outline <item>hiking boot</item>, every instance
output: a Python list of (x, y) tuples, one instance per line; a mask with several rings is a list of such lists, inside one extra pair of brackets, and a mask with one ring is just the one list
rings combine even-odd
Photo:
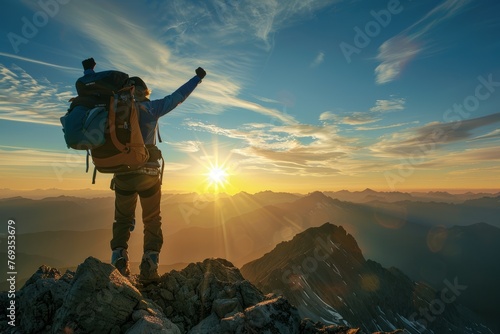
[(127, 277), (130, 275), (129, 262), (128, 253), (126, 249), (122, 248), (117, 248), (113, 250), (112, 254), (111, 263), (123, 276)]
[(139, 280), (143, 283), (150, 283), (159, 281), (160, 276), (159, 276), (158, 272), (159, 252), (153, 251), (146, 251), (142, 259), (140, 266), (140, 271)]

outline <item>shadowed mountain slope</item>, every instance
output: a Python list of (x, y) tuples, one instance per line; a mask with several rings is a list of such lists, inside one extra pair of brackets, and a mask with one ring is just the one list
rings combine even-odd
[(356, 327), (360, 327), (366, 331), (404, 329), (410, 333), (426, 333), (430, 331), (437, 333), (492, 333), (482, 325), (477, 316), (460, 305), (457, 301), (465, 288), (456, 278), (446, 282), (448, 290), (437, 291), (425, 285), (413, 282), (399, 270), (394, 268), (386, 269), (374, 261), (365, 260), (354, 238), (341, 227), (330, 224), (325, 224), (320, 227), (309, 229), (297, 235), (290, 241), (281, 243), (271, 252), (258, 259), (243, 266), (241, 270), (244, 276), (265, 293), (275, 292), (281, 293), (298, 309), (301, 316), (332, 324), (344, 324)]

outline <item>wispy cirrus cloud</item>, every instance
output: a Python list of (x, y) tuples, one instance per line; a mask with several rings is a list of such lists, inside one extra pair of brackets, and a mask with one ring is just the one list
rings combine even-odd
[(179, 163), (167, 162), (165, 164), (165, 171), (169, 172), (173, 172), (177, 171), (186, 170), (190, 168), (192, 166), (188, 164)]
[(74, 151), (62, 153), (49, 150), (44, 150), (26, 147), (11, 147), (2, 145), (0, 148), (0, 166), (5, 167), (39, 167), (72, 168), (82, 168), (85, 164), (85, 156), (84, 152), (78, 152)]
[(200, 37), (213, 38), (227, 45), (233, 45), (254, 40), (256, 45), (268, 50), (274, 45), (273, 34), (280, 29), (287, 27), (303, 19), (311, 16), (319, 10), (342, 0), (292, 0), (285, 2), (274, 0), (239, 1), (235, 0), (215, 0), (187, 2), (179, 0), (164, 2), (156, 2), (155, 7), (159, 13), (164, 13), (161, 17), (165, 23), (164, 34), (169, 38), (174, 37), (176, 44), (183, 46), (187, 43), (200, 42)]
[(44, 79), (35, 79), (29, 74), (17, 65), (13, 65), (9, 68), (0, 63), (0, 119), (24, 122), (28, 122), (52, 125), (60, 125), (59, 118), (64, 114), (68, 107), (68, 101), (73, 95), (69, 87), (62, 87), (57, 84), (53, 84)]
[(386, 125), (374, 126), (360, 126), (356, 127), (356, 130), (363, 131), (368, 131), (379, 130), (388, 129), (406, 126), (413, 124), (418, 124), (418, 121), (412, 121), (414, 122), (400, 123)]
[(418, 153), (422, 155), (437, 151), (444, 145), (468, 140), (476, 136), (475, 132), (484, 127), (490, 125), (500, 122), (500, 113), (493, 114), (477, 118), (445, 123), (433, 122), (404, 132), (394, 133), (387, 136), (369, 148), (374, 152), (383, 156), (400, 158)]
[(456, 15), (472, 1), (470, 0), (446, 0), (434, 8), (416, 22), (394, 37), (384, 42), (379, 48), (379, 52), (376, 58), (381, 62), (375, 69), (376, 81), (379, 85), (393, 81), (399, 75), (406, 63), (426, 49), (426, 42), (423, 38), (432, 31), (435, 27)]
[(392, 98), (394, 99), (385, 100), (387, 99), (381, 100), (377, 100), (375, 106), (369, 109), (370, 111), (375, 112), (383, 112), (398, 111), (403, 110), (406, 108), (404, 107), (406, 100), (403, 98)]
[(412, 162), (412, 168), (435, 170), (450, 168), (456, 169), (456, 171), (450, 174), (471, 174), (480, 171), (488, 170), (492, 172), (500, 173), (500, 169), (497, 167), (487, 167), (486, 163), (494, 163), (500, 160), (500, 153), (496, 147), (484, 147), (482, 148), (471, 148), (459, 151), (452, 151), (444, 154), (440, 151), (432, 151), (428, 152), (424, 155), (414, 158)]
[(81, 69), (79, 68), (69, 67), (42, 61), (35, 59), (24, 57), (17, 55), (12, 54), (3, 52), (0, 52), (0, 56), (1, 56), (22, 61), (36, 64), (54, 68), (56, 69), (68, 71), (71, 73), (81, 73)]
[(325, 112), (320, 115), (320, 120), (325, 121), (332, 121), (337, 122), (341, 124), (352, 125), (357, 125), (373, 123), (382, 119), (378, 116), (375, 116), (375, 113), (371, 112), (351, 112), (347, 114), (339, 115), (329, 112)]
[(488, 133), (481, 135), (480, 135), (476, 137), (470, 139), (472, 140), (480, 140), (485, 139), (500, 138), (500, 129), (496, 129)]
[(198, 141), (182, 141), (180, 142), (167, 142), (168, 144), (172, 146), (176, 149), (183, 152), (192, 153), (199, 152), (202, 145), (202, 143)]
[[(333, 121), (341, 124), (354, 125), (360, 125), (374, 123), (383, 119), (383, 114), (385, 113), (405, 110), (405, 104), (406, 100), (403, 98), (393, 98), (389, 99), (384, 99), (376, 100), (375, 105), (365, 112), (352, 112), (345, 114), (336, 114), (328, 111), (321, 114), (319, 119), (322, 121)], [(359, 130), (365, 130), (368, 128), (356, 128)]]
[(397, 78), (404, 66), (414, 57), (424, 49), (416, 42), (414, 37), (410, 36), (402, 36), (404, 35), (394, 37), (382, 44), (379, 49), (379, 53), (376, 59), (382, 62), (375, 68), (376, 80), (377, 84), (382, 84), (390, 82)]
[(324, 62), (325, 57), (325, 53), (323, 52), (319, 52), (313, 61), (311, 62), (310, 67), (314, 68), (318, 66)]

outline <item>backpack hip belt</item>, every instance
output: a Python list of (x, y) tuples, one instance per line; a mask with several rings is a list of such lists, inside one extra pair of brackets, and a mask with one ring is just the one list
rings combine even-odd
[(142, 167), (136, 170), (124, 172), (118, 172), (114, 174), (116, 175), (121, 175), (138, 174), (142, 174), (151, 175), (155, 176), (160, 174), (160, 167)]

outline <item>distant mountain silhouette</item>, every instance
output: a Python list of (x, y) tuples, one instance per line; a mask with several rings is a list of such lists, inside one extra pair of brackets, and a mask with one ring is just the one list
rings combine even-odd
[[(406, 193), (391, 193), (377, 192), (368, 189), (362, 192), (351, 192), (345, 191), (321, 193), (317, 192), (302, 196), (295, 194), (273, 192), (269, 191), (252, 194), (243, 192), (230, 196), (226, 195), (174, 194), (164, 194), (161, 207), (165, 222), (169, 228), (164, 232), (170, 234), (193, 226), (210, 228), (225, 224), (230, 220), (251, 212), (272, 205), (291, 212), (290, 217), (294, 222), (294, 211), (301, 209), (295, 206), (314, 201), (315, 194), (329, 198), (333, 198), (339, 207), (348, 203), (361, 204), (370, 207), (374, 214), (386, 214), (398, 218), (429, 225), (443, 224), (447, 226), (462, 225), (483, 222), (500, 227), (500, 196), (479, 197), (475, 194), (449, 195), (456, 203), (423, 201), (423, 194), (418, 198)], [(17, 233), (31, 233), (45, 231), (72, 230), (80, 231), (109, 228), (113, 220), (114, 204), (113, 193), (109, 192), (109, 197), (87, 198), (68, 196), (49, 197), (36, 200), (18, 197), (0, 199), (0, 219), (5, 220), (14, 218), (20, 222)], [(319, 224), (333, 218), (325, 212), (326, 219), (320, 220)], [(138, 222), (141, 212), (139, 207), (136, 214)], [(302, 198), (306, 198), (305, 202), (295, 202)], [(305, 227), (316, 226), (307, 223)], [(464, 196), (471, 199), (463, 200)]]
[(481, 199), (467, 200), (459, 204), (453, 204), (442, 202), (432, 202), (410, 201), (392, 202), (392, 203), (376, 201), (365, 203), (366, 206), (372, 207), (374, 211), (381, 212), (409, 221), (429, 226), (442, 225), (448, 226), (463, 225), (468, 225), (476, 223), (487, 223), (500, 228), (500, 197), (486, 197)]
[(446, 283), (450, 285), (446, 292), (434, 290), (421, 284), (413, 282), (400, 271), (394, 268), (386, 269), (374, 261), (365, 260), (354, 238), (341, 227), (326, 223), (323, 226), (309, 229), (297, 235), (290, 241), (281, 243), (271, 252), (259, 259), (242, 266), (241, 273), (265, 293), (280, 292), (298, 308), (300, 315), (316, 321), (360, 327), (366, 331), (404, 329), (409, 333), (426, 333), (432, 331), (436, 333), (490, 333), (471, 312), (466, 310), (456, 302), (462, 293), (461, 281), (452, 280)]
[[(110, 197), (94, 198), (82, 198), (67, 196), (49, 197), (37, 200), (20, 197), (16, 197), (0, 199), (0, 218), (4, 220), (13, 219), (20, 222), (17, 233), (29, 233), (66, 230), (81, 231), (109, 228), (113, 222), (114, 208), (113, 192), (109, 191)], [(270, 204), (290, 202), (300, 197), (296, 195), (285, 193), (276, 193), (268, 191), (258, 193), (253, 195), (243, 192), (231, 196), (223, 195), (217, 196), (192, 193), (186, 194), (163, 194), (161, 208), (164, 221), (169, 224), (164, 233), (173, 233), (182, 229), (195, 226), (209, 228), (224, 224), (227, 220)], [(139, 205), (136, 212), (136, 219), (140, 221), (141, 213)]]
[(17, 190), (6, 188), (2, 188), (0, 191), (0, 199), (16, 197), (20, 197), (32, 199), (41, 199), (51, 197), (57, 197), (62, 195), (67, 196), (72, 196), (82, 198), (91, 198), (106, 197), (110, 197), (111, 194), (109, 189), (105, 190), (97, 190), (89, 188), (83, 189), (70, 189), (72, 190), (64, 189), (59, 189), (55, 188), (45, 189), (21, 190)]
[(111, 198), (95, 198), (89, 199), (63, 196), (35, 200), (18, 197), (3, 199), (0, 200), (0, 217), (5, 220), (10, 219), (15, 219), (16, 223), (16, 234), (40, 232), (44, 231), (67, 230), (83, 231), (104, 228), (108, 227), (113, 220), (114, 210), (114, 200)]
[(500, 196), (500, 192), (494, 193), (474, 193), (470, 192), (458, 194), (453, 194), (446, 192), (383, 192), (378, 192), (368, 188), (363, 191), (350, 191), (346, 190), (336, 191), (330, 191), (324, 192), (327, 196), (344, 201), (359, 203), (366, 203), (376, 200), (378, 201), (389, 202), (412, 201), (427, 202), (462, 203), (467, 200), (476, 199), (486, 197), (496, 197)]

